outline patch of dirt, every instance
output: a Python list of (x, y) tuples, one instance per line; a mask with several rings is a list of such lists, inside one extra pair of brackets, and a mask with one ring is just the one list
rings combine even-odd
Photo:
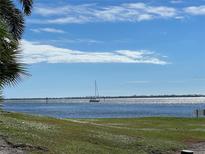
[[(194, 152), (194, 154), (205, 154), (205, 142), (204, 141), (195, 143), (191, 142), (193, 141), (188, 141), (187, 144), (188, 144), (188, 148), (183, 150), (190, 150)], [(181, 154), (180, 150), (179, 152), (175, 153), (177, 154)]]
[(50, 151), (47, 148), (38, 146), (34, 146), (27, 144), (14, 144), (10, 142), (5, 138), (7, 137), (1, 136), (0, 137), (0, 154), (26, 154), (28, 150), (29, 151), (33, 151), (46, 152)]
[(0, 154), (25, 154), (25, 152), (23, 150), (15, 148), (13, 148), (9, 145), (4, 137), (0, 136)]
[(195, 143), (190, 146), (190, 150), (194, 151), (194, 154), (205, 154), (205, 142), (197, 142), (199, 143)]

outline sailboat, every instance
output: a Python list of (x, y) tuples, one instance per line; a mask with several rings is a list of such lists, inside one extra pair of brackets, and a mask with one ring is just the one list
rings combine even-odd
[(95, 81), (95, 96), (90, 99), (90, 102), (100, 102), (99, 95), (99, 93), (96, 80)]

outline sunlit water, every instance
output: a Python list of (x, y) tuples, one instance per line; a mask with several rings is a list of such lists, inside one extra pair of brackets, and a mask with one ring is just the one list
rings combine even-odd
[(205, 109), (205, 98), (158, 98), (152, 99), (109, 99), (103, 100), (99, 103), (89, 103), (89, 100), (83, 99), (79, 100), (63, 99), (48, 100), (47, 104), (45, 100), (35, 100), (13, 101), (5, 101), (3, 105), (3, 109), (7, 111), (12, 111), (32, 114), (37, 115), (43, 115), (60, 118), (119, 118), (134, 117), (161, 116), (184, 117), (194, 117), (193, 111), (196, 109)]

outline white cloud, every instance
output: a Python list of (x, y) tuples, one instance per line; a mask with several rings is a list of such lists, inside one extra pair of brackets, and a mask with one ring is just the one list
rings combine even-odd
[[(44, 6), (40, 5), (34, 8), (34, 14), (39, 15), (39, 18), (28, 19), (28, 22), (38, 24), (78, 24), (96, 22), (136, 22), (147, 21), (157, 19), (175, 19), (179, 20), (184, 19), (188, 15), (205, 15), (205, 5), (197, 6), (177, 7), (177, 8), (169, 6), (161, 6), (151, 5), (144, 3), (122, 3), (124, 4), (116, 5), (100, 6), (96, 4), (72, 5), (57, 6), (53, 7)], [(183, 3), (183, 0), (171, 0), (170, 3)]]
[[(177, 11), (175, 8), (163, 6), (151, 6), (144, 3), (127, 3), (119, 5), (103, 6), (98, 6), (93, 4), (81, 5), (69, 5), (57, 7), (45, 7), (39, 6), (34, 8), (34, 14), (37, 14), (42, 16), (45, 20), (34, 19), (30, 19), (29, 22), (34, 23), (43, 24), (41, 23), (48, 24), (60, 24), (77, 23), (100, 22), (126, 22), (124, 21), (132, 22), (136, 22), (155, 19), (158, 18), (173, 18), (177, 15)], [(51, 17), (53, 18), (48, 18)]]
[(88, 39), (81, 38), (77, 39), (52, 39), (47, 41), (49, 44), (49, 42), (61, 44), (76, 43), (80, 43), (93, 44), (97, 44), (104, 43), (104, 41), (92, 39)]
[(59, 29), (51, 28), (50, 28), (46, 27), (48, 28), (43, 28), (31, 29), (31, 31), (39, 33), (42, 32), (55, 33), (65, 33), (65, 31)]
[(192, 6), (184, 8), (184, 11), (189, 14), (194, 15), (205, 15), (205, 5), (200, 5), (202, 6)]
[(69, 10), (71, 8), (67, 7), (55, 7), (55, 9), (50, 7), (42, 7), (38, 6), (34, 8), (34, 13), (40, 14), (40, 15), (44, 16), (57, 15), (61, 15), (66, 13), (68, 9)]
[(124, 4), (125, 8), (132, 9), (135, 11), (137, 10), (138, 11), (145, 12), (143, 13), (149, 14), (154, 16), (165, 17), (173, 17), (177, 14), (177, 10), (175, 8), (163, 6), (150, 6), (146, 5), (143, 3), (132, 3), (128, 4)]
[(180, 20), (182, 20), (186, 18), (183, 16), (176, 16), (175, 19)]
[(174, 4), (183, 3), (183, 0), (171, 0), (170, 2)]
[(141, 51), (119, 50), (110, 52), (89, 52), (69, 49), (56, 47), (52, 45), (48, 45), (37, 43), (31, 42), (26, 40), (22, 40), (21, 46), (23, 53), (24, 59), (23, 57), (23, 62), (30, 64), (35, 63), (45, 62), (48, 63), (134, 63), (155, 64), (163, 65), (167, 64), (167, 62), (163, 60), (158, 56), (154, 53), (142, 50), (143, 51)]

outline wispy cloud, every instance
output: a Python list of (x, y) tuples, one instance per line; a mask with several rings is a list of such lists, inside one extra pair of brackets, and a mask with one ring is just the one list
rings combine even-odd
[(72, 39), (68, 39), (64, 38), (66, 39), (58, 39), (48, 40), (48, 42), (56, 43), (60, 44), (58, 43), (62, 44), (73, 43), (82, 43), (91, 44), (95, 44), (104, 43), (104, 41), (92, 39), (81, 38), (75, 39), (76, 38)]
[(192, 6), (184, 8), (184, 11), (189, 14), (194, 15), (205, 15), (205, 5), (200, 5), (202, 6)]
[(120, 50), (108, 52), (90, 52), (75, 50), (64, 48), (54, 47), (56, 46), (31, 42), (26, 40), (22, 40), (21, 47), (23, 51), (23, 62), (30, 64), (35, 63), (39, 63), (43, 62), (50, 63), (135, 63), (154, 64), (163, 65), (167, 64), (167, 62), (157, 55), (155, 53), (142, 50), (140, 51)]
[(173, 4), (183, 3), (185, 1), (181, 0), (171, 0), (170, 2)]
[(48, 28), (44, 28), (30, 29), (30, 30), (37, 33), (43, 32), (52, 33), (65, 33), (65, 31), (58, 29), (54, 28), (50, 28), (46, 27)]
[[(144, 3), (127, 3), (119, 5), (103, 6), (98, 6), (94, 4), (76, 5), (69, 5), (57, 7), (53, 8), (54, 7), (45, 7), (39, 6), (34, 8), (34, 13), (46, 18), (47, 19), (45, 20), (33, 19), (28, 22), (30, 22), (42, 24), (43, 23), (61, 24), (72, 23), (77, 23), (98, 22), (126, 22), (124, 21), (132, 22), (136, 22), (155, 19), (158, 18), (175, 18), (177, 15), (177, 11), (175, 8), (164, 6), (154, 6), (148, 5)], [(52, 16), (52, 18), (48, 18), (46, 17)]]
[[(178, 6), (177, 8), (169, 6), (160, 6), (152, 5), (144, 3), (125, 3), (117, 5), (100, 6), (96, 4), (72, 5), (57, 6), (53, 7), (39, 5), (34, 8), (34, 14), (40, 16), (40, 19), (38, 18), (27, 19), (30, 23), (41, 24), (78, 24), (96, 22), (136, 22), (147, 21), (157, 19), (184, 19), (188, 15), (205, 15), (205, 5), (197, 6), (190, 6), (179, 8)], [(182, 0), (171, 0), (170, 3), (180, 3), (185, 2)]]

